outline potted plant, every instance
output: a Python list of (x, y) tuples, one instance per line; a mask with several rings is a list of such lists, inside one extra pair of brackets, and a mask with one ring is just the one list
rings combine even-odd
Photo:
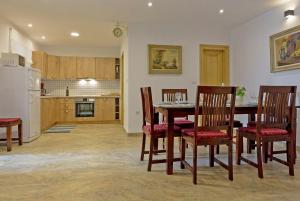
[(244, 98), (246, 94), (246, 88), (244, 87), (238, 87), (236, 93), (236, 101), (239, 105), (240, 104), (244, 102)]

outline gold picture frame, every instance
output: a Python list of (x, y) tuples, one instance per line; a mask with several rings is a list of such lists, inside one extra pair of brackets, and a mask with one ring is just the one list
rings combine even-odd
[(148, 51), (149, 55), (148, 59), (149, 59), (148, 63), (149, 67), (149, 74), (181, 74), (182, 72), (182, 46), (166, 45), (148, 45)]
[(270, 50), (271, 68), (271, 73), (290, 70), (296, 69), (300, 69), (300, 25), (295, 27), (276, 34), (270, 36)]

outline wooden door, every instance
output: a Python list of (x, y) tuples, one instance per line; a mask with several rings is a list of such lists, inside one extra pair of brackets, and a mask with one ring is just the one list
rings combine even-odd
[(32, 54), (32, 63), (33, 61), (32, 66), (34, 68), (36, 68), (41, 70), (41, 75), (42, 79), (46, 79), (47, 77), (47, 68), (48, 60), (48, 56), (45, 52), (39, 51), (33, 51)]
[(51, 55), (48, 55), (48, 59), (47, 74), (47, 79), (53, 80), (57, 80), (60, 79), (60, 66), (59, 57)]
[(115, 58), (97, 58), (96, 61), (96, 79), (99, 80), (112, 80), (116, 79), (115, 76), (116, 72), (115, 71)]
[(201, 45), (200, 48), (200, 84), (203, 85), (212, 85), (219, 86), (223, 84), (225, 85), (229, 85), (230, 84), (229, 73), (229, 47), (227, 46), (211, 45)]
[(60, 79), (65, 80), (63, 79), (74, 80), (77, 78), (76, 75), (76, 57), (63, 56), (59, 58), (60, 62)]
[(96, 59), (91, 57), (77, 57), (77, 78), (96, 78), (96, 74), (95, 70), (96, 66)]

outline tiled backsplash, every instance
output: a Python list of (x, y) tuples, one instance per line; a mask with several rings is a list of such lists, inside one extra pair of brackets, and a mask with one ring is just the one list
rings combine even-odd
[(47, 94), (49, 94), (55, 96), (65, 96), (66, 94), (66, 89), (68, 86), (69, 90), (69, 95), (71, 96), (84, 95), (101, 95), (113, 93), (119, 93), (120, 89), (120, 85), (119, 80), (95, 81), (97, 80), (45, 80), (43, 81)]

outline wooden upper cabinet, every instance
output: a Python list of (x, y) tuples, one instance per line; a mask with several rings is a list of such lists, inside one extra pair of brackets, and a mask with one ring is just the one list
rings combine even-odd
[(33, 51), (32, 54), (32, 63), (33, 61), (32, 67), (35, 68), (40, 69), (41, 71), (41, 75), (42, 79), (46, 79), (47, 77), (47, 70), (48, 60), (48, 56), (45, 52), (41, 51)]
[(96, 64), (96, 59), (91, 57), (77, 57), (77, 78), (96, 78), (95, 72)]
[(76, 75), (76, 57), (64, 56), (63, 56), (59, 58), (60, 62), (60, 79), (65, 80), (63, 79), (75, 80), (77, 78)]
[(96, 61), (96, 79), (99, 80), (111, 80), (116, 79), (115, 76), (116, 72), (115, 71), (115, 58), (97, 58)]
[(48, 55), (48, 59), (47, 74), (47, 79), (53, 80), (57, 80), (60, 79), (60, 66), (59, 57), (51, 55)]

